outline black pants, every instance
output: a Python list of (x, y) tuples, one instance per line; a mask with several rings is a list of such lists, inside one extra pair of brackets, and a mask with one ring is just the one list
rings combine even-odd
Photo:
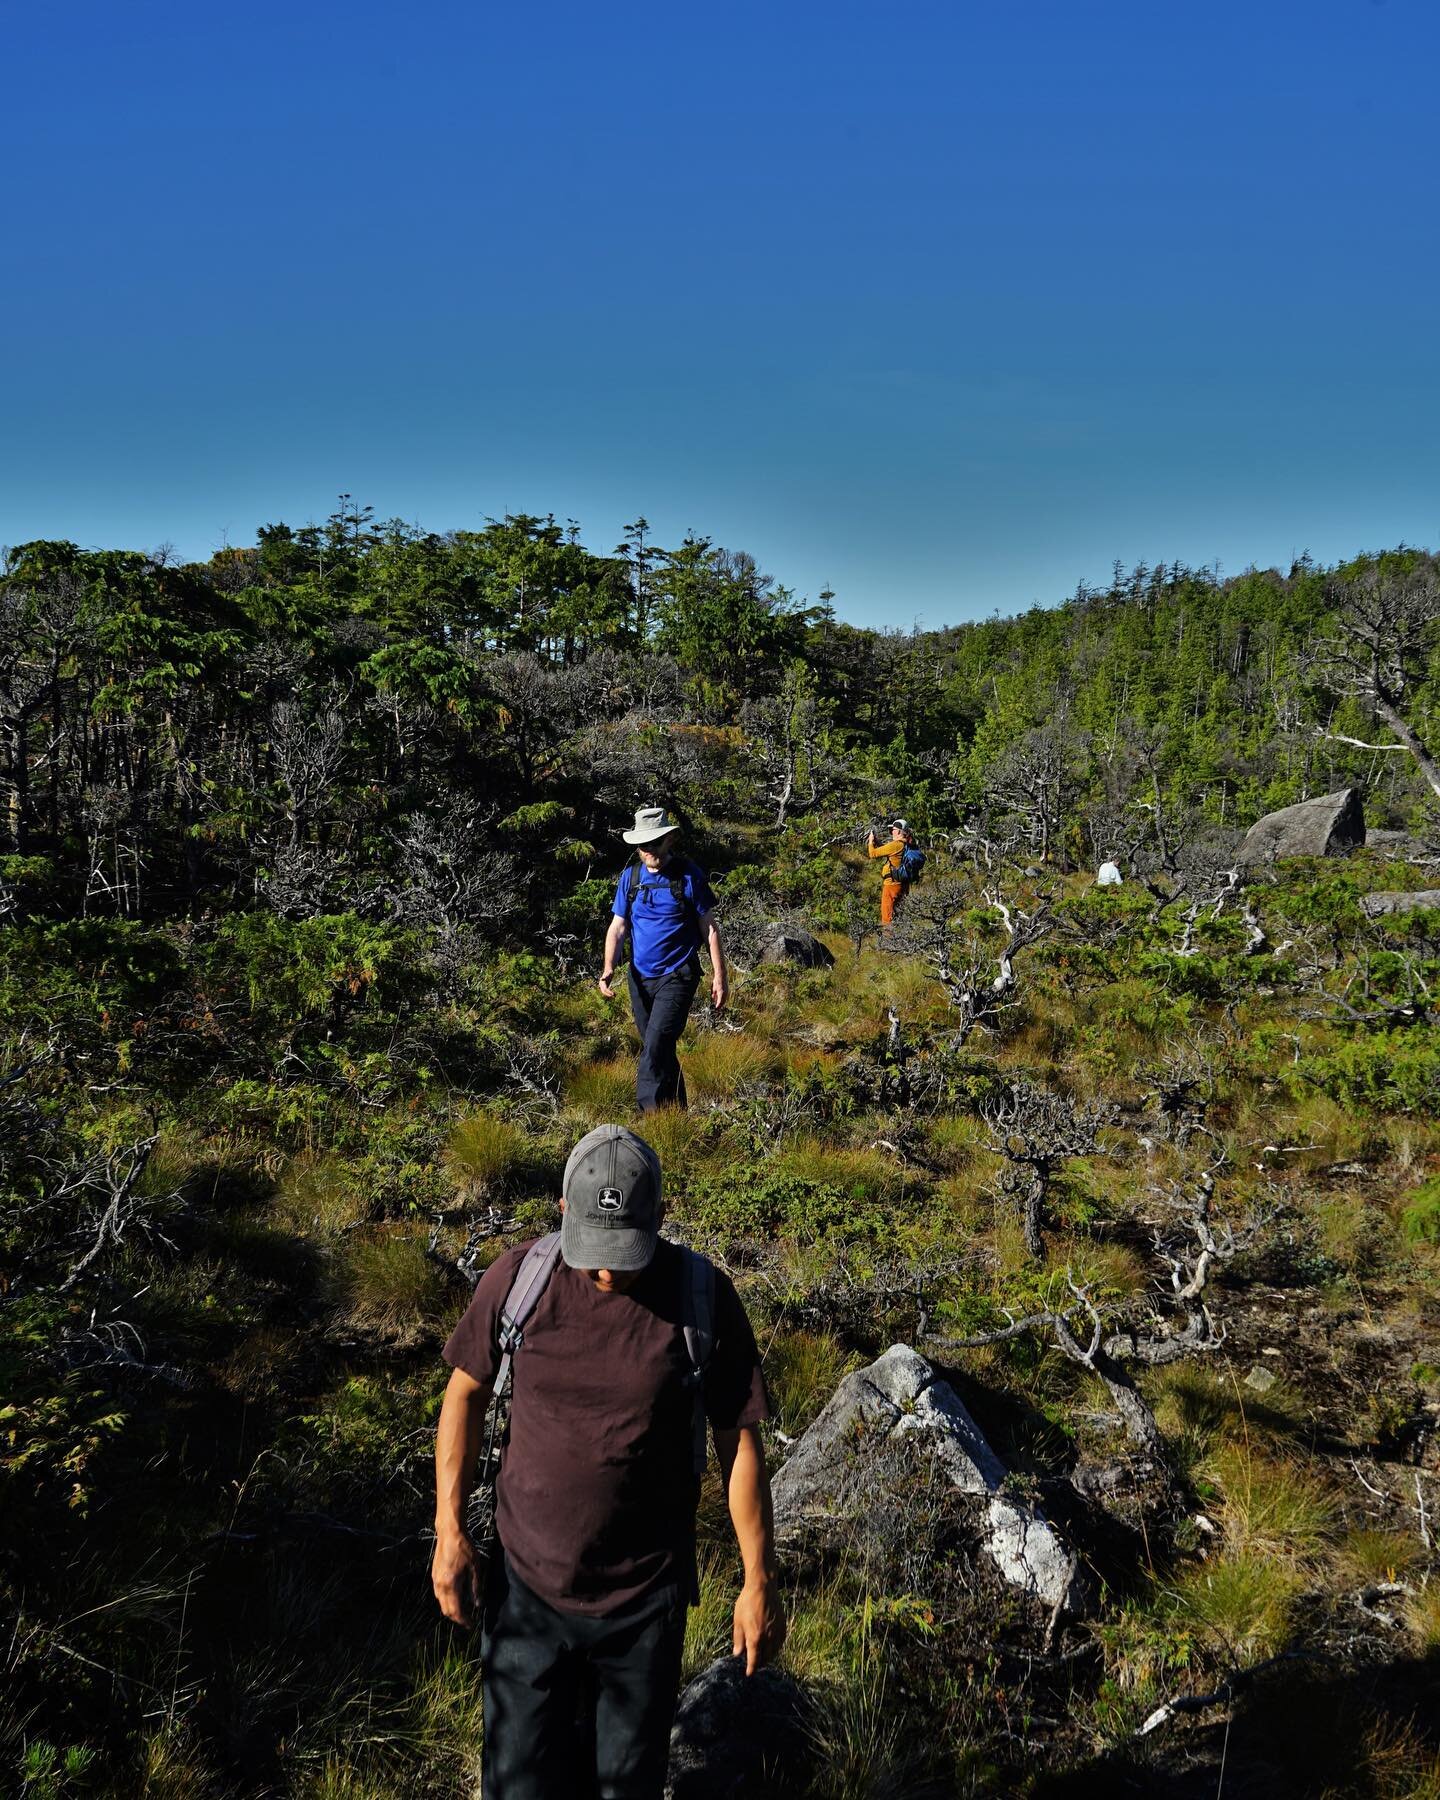
[(668, 1587), (616, 1617), (598, 1618), (557, 1612), (524, 1587), (498, 1553), (492, 1560), (487, 1582), (481, 1647), (484, 1715), (482, 1800), (661, 1800), (667, 1771), (669, 1738), (678, 1688), (687, 1609), (677, 1587)]
[(667, 1103), (685, 1107), (688, 1098), (675, 1047), (685, 1027), (701, 975), (700, 961), (696, 955), (673, 974), (653, 979), (638, 976), (632, 963), (629, 969), (629, 989), (634, 1019), (642, 1041), (636, 1080), (638, 1105), (641, 1113), (648, 1113)]

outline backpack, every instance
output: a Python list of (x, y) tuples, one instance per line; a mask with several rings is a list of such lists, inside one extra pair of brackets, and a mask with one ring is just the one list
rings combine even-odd
[[(688, 919), (698, 928), (698, 912), (685, 886), (685, 876), (695, 868), (688, 860), (678, 860), (675, 872), (665, 874), (664, 879), (672, 897), (684, 911)], [(628, 929), (641, 882), (642, 868), (638, 861), (630, 864), (627, 870), (624, 917)]]
[[(707, 1463), (707, 1428), (703, 1384), (714, 1349), (714, 1309), (715, 1269), (707, 1258), (686, 1246), (679, 1246), (685, 1267), (682, 1295), (682, 1325), (691, 1367), (687, 1382), (692, 1394), (692, 1445), (694, 1473), (702, 1477)], [(524, 1342), (524, 1330), (561, 1256), (561, 1238), (558, 1230), (536, 1241), (525, 1254), (501, 1310), (499, 1334), (500, 1359), (494, 1386), (495, 1408), (482, 1471), (482, 1485), (490, 1480), (498, 1417), (508, 1397), (514, 1355)]]
[(897, 876), (900, 881), (908, 886), (920, 881), (926, 860), (925, 854), (914, 845), (908, 845), (899, 860), (897, 868)]

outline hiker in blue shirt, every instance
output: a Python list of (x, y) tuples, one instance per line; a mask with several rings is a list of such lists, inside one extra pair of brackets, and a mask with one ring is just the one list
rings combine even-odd
[(637, 1097), (641, 1113), (651, 1113), (664, 1104), (686, 1106), (686, 1090), (675, 1050), (701, 979), (700, 948), (705, 941), (712, 965), (711, 998), (717, 1011), (727, 1003), (728, 984), (723, 945), (714, 912), (716, 902), (703, 870), (677, 852), (679, 829), (663, 807), (638, 808), (633, 829), (622, 833), (624, 841), (638, 848), (639, 862), (624, 870), (617, 887), (598, 988), (607, 999), (615, 997), (612, 983), (622, 944), (630, 936), (629, 994), (642, 1049), (637, 1066)]

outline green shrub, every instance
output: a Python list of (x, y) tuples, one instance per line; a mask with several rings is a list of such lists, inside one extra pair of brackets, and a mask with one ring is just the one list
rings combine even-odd
[(1440, 1176), (1424, 1183), (1403, 1211), (1401, 1220), (1404, 1237), (1411, 1243), (1440, 1245)]
[(848, 1189), (833, 1181), (808, 1179), (769, 1162), (737, 1165), (714, 1177), (698, 1177), (691, 1185), (685, 1211), (702, 1227), (725, 1239), (793, 1237), (802, 1241), (838, 1241), (875, 1240), (887, 1231), (886, 1211), (873, 1191), (854, 1183)]
[(1432, 1116), (1440, 1109), (1440, 1031), (1420, 1027), (1372, 1033), (1342, 1042), (1332, 1048), (1303, 1057), (1298, 1066), (1285, 1072), (1294, 1087), (1305, 1080), (1344, 1105), (1376, 1114), (1388, 1112)]

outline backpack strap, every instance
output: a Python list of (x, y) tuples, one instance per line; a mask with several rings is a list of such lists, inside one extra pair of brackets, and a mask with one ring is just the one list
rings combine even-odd
[(479, 1484), (484, 1489), (492, 1479), (498, 1429), (511, 1383), (513, 1356), (523, 1342), (525, 1326), (533, 1313), (560, 1257), (561, 1237), (558, 1231), (540, 1238), (526, 1251), (501, 1309), (497, 1338), (501, 1354), (492, 1391), (490, 1427), (480, 1468)]
[(561, 1239), (559, 1232), (553, 1232), (536, 1241), (525, 1254), (501, 1310), (498, 1337), (501, 1354), (494, 1386), (496, 1398), (503, 1398), (508, 1386), (514, 1354), (523, 1343), (524, 1329), (535, 1309), (560, 1257)]
[(707, 1418), (705, 1406), (704, 1381), (714, 1350), (714, 1314), (715, 1270), (707, 1258), (686, 1246), (681, 1246), (683, 1262), (682, 1319), (686, 1347), (691, 1363), (690, 1383), (693, 1399), (693, 1443), (694, 1471), (697, 1477), (703, 1476), (707, 1461)]
[[(667, 874), (665, 880), (673, 899), (689, 916), (698, 929), (699, 911), (685, 885), (686, 877), (699, 872), (688, 858), (680, 858), (675, 872)], [(628, 865), (624, 894), (624, 919), (629, 926), (642, 878), (641, 866), (638, 860)]]

